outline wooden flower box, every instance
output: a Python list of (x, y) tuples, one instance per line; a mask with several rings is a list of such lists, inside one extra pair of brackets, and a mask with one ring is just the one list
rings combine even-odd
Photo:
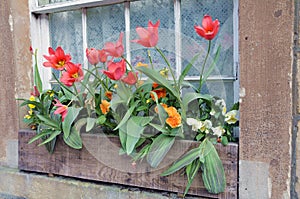
[[(176, 141), (174, 145), (158, 168), (152, 168), (144, 161), (132, 165), (131, 158), (125, 155), (119, 155), (119, 141), (117, 137), (109, 137), (97, 134), (82, 134), (83, 146), (82, 150), (76, 150), (69, 147), (64, 143), (60, 136), (57, 142), (55, 151), (50, 155), (44, 146), (38, 146), (38, 142), (28, 144), (28, 141), (35, 135), (35, 131), (25, 130), (19, 130), (19, 170), (47, 173), (96, 181), (106, 182), (166, 191), (183, 193), (187, 182), (186, 176), (179, 171), (167, 177), (161, 177), (160, 174), (170, 166), (176, 158), (182, 155), (189, 149), (197, 146), (197, 143), (192, 141)], [(208, 193), (203, 185), (201, 176), (197, 176), (189, 190), (189, 194), (199, 196), (214, 198), (223, 198), (229, 199), (238, 198), (238, 144), (231, 143), (227, 146), (217, 145), (217, 150), (223, 163), (226, 175), (227, 184), (225, 192), (217, 195)]]

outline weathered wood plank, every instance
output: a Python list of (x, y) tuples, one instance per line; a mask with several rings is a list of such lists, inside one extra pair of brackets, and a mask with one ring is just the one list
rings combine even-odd
[[(95, 134), (82, 134), (83, 142), (84, 147), (80, 150), (76, 150), (69, 147), (59, 137), (54, 154), (50, 155), (44, 147), (37, 147), (38, 143), (28, 144), (28, 141), (35, 135), (35, 131), (21, 130), (19, 133), (19, 169), (22, 170), (48, 173), (85, 179), (129, 185), (167, 191), (183, 193), (187, 182), (186, 177), (179, 171), (172, 175), (165, 177), (159, 175), (170, 166), (174, 160), (181, 156), (189, 149), (197, 146), (197, 142), (187, 141), (176, 141), (174, 145), (164, 161), (160, 164), (158, 168), (152, 168), (144, 161), (135, 163), (137, 164), (132, 166), (131, 158), (124, 155), (122, 156), (119, 155), (119, 142), (117, 137), (108, 137)], [(189, 194), (207, 197), (228, 199), (237, 198), (237, 194), (238, 148), (237, 144), (230, 144), (225, 147), (218, 145), (217, 150), (224, 165), (227, 183), (225, 193), (214, 195), (207, 192), (204, 187), (200, 176), (196, 177), (189, 191)]]

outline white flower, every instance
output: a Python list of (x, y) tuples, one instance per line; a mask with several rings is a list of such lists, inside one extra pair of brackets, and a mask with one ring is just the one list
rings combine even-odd
[(216, 113), (216, 112), (213, 108), (210, 112), (210, 115), (214, 116)]
[(197, 120), (193, 118), (187, 118), (187, 124), (191, 126), (192, 126), (192, 130), (194, 131), (198, 131), (200, 129), (201, 125), (201, 121)]
[(217, 135), (219, 137), (223, 135), (224, 132), (225, 134), (225, 131), (222, 126), (218, 126), (216, 127), (212, 127), (213, 135)]
[(225, 120), (228, 124), (232, 124), (236, 123), (238, 119), (236, 118), (237, 112), (237, 110), (231, 110), (233, 111), (228, 111), (230, 112), (226, 113), (225, 118)]
[(193, 118), (187, 118), (187, 124), (191, 126), (192, 126), (192, 130), (194, 131), (198, 131), (199, 130), (202, 132), (209, 133), (209, 131), (207, 130), (211, 129), (212, 125), (212, 122), (210, 120), (200, 121)]

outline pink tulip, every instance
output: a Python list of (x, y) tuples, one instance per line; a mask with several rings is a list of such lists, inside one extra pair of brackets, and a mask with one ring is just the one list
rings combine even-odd
[(68, 112), (68, 107), (65, 105), (61, 104), (61, 102), (59, 100), (55, 99), (56, 104), (53, 105), (57, 107), (58, 107), (54, 113), (55, 114), (60, 114), (62, 118), (62, 120), (63, 122)]
[(159, 19), (153, 26), (153, 24), (149, 19), (148, 25), (148, 29), (143, 28), (141, 27), (137, 27), (136, 30), (137, 33), (140, 38), (141, 39), (132, 40), (132, 42), (138, 43), (143, 46), (146, 47), (153, 47), (157, 45), (159, 37), (158, 34), (158, 28), (160, 24), (160, 23)]
[(123, 32), (121, 32), (120, 35), (119, 40), (115, 43), (109, 42), (108, 41), (105, 45), (103, 50), (107, 52), (108, 54), (109, 55), (113, 57), (121, 57), (123, 55), (124, 51), (124, 47), (122, 43), (123, 37)]
[(88, 60), (91, 65), (96, 65), (98, 64), (100, 60), (98, 59), (100, 58), (99, 55), (99, 51), (97, 49), (93, 48), (88, 49), (87, 47), (86, 52), (86, 56)]
[(125, 83), (129, 85), (134, 85), (137, 81), (138, 74), (137, 71), (134, 75), (134, 72), (130, 71), (131, 72), (128, 72), (127, 76), (122, 78), (121, 80)]
[(110, 61), (108, 63), (108, 70), (106, 71), (102, 71), (107, 77), (113, 80), (118, 80), (125, 74), (126, 70), (126, 64), (124, 59), (123, 58), (120, 62), (116, 62)]

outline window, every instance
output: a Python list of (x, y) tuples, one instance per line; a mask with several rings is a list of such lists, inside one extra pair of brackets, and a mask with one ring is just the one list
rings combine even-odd
[[(85, 55), (85, 49), (88, 47), (102, 48), (105, 42), (110, 41), (116, 41), (121, 31), (126, 33), (123, 42), (126, 48), (126, 56), (134, 64), (140, 61), (147, 62), (147, 50), (143, 49), (138, 45), (130, 42), (131, 39), (136, 38), (135, 30), (136, 26), (147, 26), (148, 19), (154, 22), (160, 19), (159, 37), (160, 38), (158, 46), (164, 51), (171, 62), (177, 75), (180, 74), (184, 67), (194, 54), (200, 51), (206, 52), (207, 42), (200, 38), (195, 32), (193, 27), (196, 23), (200, 26), (203, 14), (209, 14), (215, 19), (219, 19), (221, 25), (220, 30), (217, 36), (213, 41), (212, 51), (215, 52), (219, 44), (222, 46), (218, 63), (216, 69), (209, 78), (207, 83), (204, 87), (204, 91), (225, 98), (229, 106), (233, 104), (238, 98), (238, 72), (237, 68), (238, 64), (238, 41), (237, 37), (238, 33), (237, 21), (238, 11), (237, 6), (239, 0), (204, 0), (200, 1), (196, 0), (146, 0), (134, 1), (114, 0), (29, 0), (31, 4), (32, 22), (32, 45), (36, 48), (41, 49), (39, 61), (42, 62), (42, 54), (47, 54), (47, 49), (49, 45), (55, 48), (59, 45), (67, 52), (71, 54), (73, 62), (82, 63), (85, 67), (89, 67)], [(195, 67), (188, 74), (187, 79), (193, 84), (198, 84), (199, 74), (199, 67), (204, 58), (205, 54), (200, 56), (199, 63), (195, 63)], [(48, 82), (52, 78), (48, 68), (40, 68), (43, 77), (44, 85), (51, 86)], [(158, 55), (155, 51), (150, 51), (154, 63), (159, 66), (164, 65), (164, 61)]]

